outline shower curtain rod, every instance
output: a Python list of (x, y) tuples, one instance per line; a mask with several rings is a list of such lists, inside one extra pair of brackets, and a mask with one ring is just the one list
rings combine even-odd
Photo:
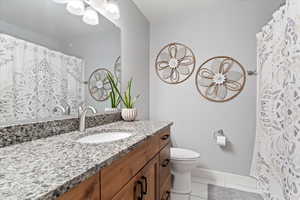
[(258, 75), (257, 70), (247, 70), (248, 77), (249, 76), (257, 76)]

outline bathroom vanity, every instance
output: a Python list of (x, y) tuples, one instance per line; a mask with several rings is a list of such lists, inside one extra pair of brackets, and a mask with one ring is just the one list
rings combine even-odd
[(170, 164), (169, 166), (170, 158), (170, 134), (169, 130), (164, 130), (166, 131), (149, 138), (137, 147), (131, 152), (104, 168), (98, 173), (69, 192), (60, 198), (64, 200), (73, 200), (98, 199), (105, 200), (138, 199), (139, 196), (141, 199), (154, 200), (159, 199), (166, 200), (170, 194), (170, 174)]
[(59, 198), (59, 199), (64, 200), (126, 200), (133, 199), (155, 200), (159, 199), (164, 200), (170, 199), (171, 180), (170, 165), (170, 130), (167, 129), (156, 135), (150, 137), (136, 147), (133, 151), (122, 157), (103, 169), (98, 173)]
[[(17, 199), (46, 200), (58, 199), (63, 200), (159, 200), (166, 200), (170, 198), (171, 179), (170, 168), (170, 127), (173, 123), (148, 121), (126, 122), (120, 121), (87, 129), (85, 133), (77, 131), (72, 132), (0, 148), (0, 199), (13, 200)], [(130, 137), (113, 142), (93, 144), (85, 144), (79, 142), (81, 138), (102, 133), (124, 131), (131, 133)]]

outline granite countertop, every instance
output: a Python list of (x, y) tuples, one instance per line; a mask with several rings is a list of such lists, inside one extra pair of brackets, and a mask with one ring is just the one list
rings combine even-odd
[[(159, 132), (173, 124), (169, 122), (142, 121), (132, 122), (121, 122), (123, 121), (88, 129), (85, 133), (73, 132), (6, 147), (0, 149), (0, 199), (7, 200), (42, 200), (55, 199), (72, 188), (100, 171), (104, 167), (110, 164), (121, 156), (133, 150), (138, 144), (154, 134)], [(132, 136), (126, 139), (110, 143), (100, 144), (83, 144), (76, 142), (79, 138), (99, 132), (111, 131), (110, 130), (116, 131), (120, 130), (132, 132)]]

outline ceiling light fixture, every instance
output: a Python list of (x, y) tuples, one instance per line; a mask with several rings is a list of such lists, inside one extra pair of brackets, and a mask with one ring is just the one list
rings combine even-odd
[(120, 18), (120, 12), (119, 7), (116, 1), (110, 0), (109, 1), (107, 0), (105, 6), (106, 11), (112, 16), (112, 18), (116, 20)]
[(68, 12), (72, 13), (70, 14), (79, 15), (83, 15), (85, 12), (85, 5), (83, 1), (81, 0), (69, 0), (66, 8)]
[(99, 24), (99, 18), (98, 14), (93, 8), (89, 7), (87, 7), (85, 11), (82, 19), (83, 21), (84, 22), (89, 25), (93, 25), (94, 26)]
[[(89, 25), (93, 25), (94, 26), (99, 24), (99, 16), (96, 10), (90, 6), (92, 0), (52, 0), (53, 2), (61, 4), (67, 4), (66, 8), (68, 12), (74, 15), (83, 16), (82, 18), (83, 22)], [(116, 1), (117, 0), (104, 0), (103, 8), (104, 8), (109, 16), (117, 21), (120, 17), (120, 12), (119, 7)]]

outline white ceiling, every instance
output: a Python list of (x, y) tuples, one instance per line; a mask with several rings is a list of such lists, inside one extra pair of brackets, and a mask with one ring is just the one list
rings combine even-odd
[(166, 19), (174, 18), (176, 21), (176, 17), (184, 14), (201, 12), (201, 9), (205, 9), (205, 7), (210, 6), (215, 6), (216, 10), (221, 8), (226, 5), (227, 6), (231, 4), (236, 6), (240, 4), (246, 6), (255, 4), (265, 6), (271, 6), (275, 8), (279, 8), (280, 4), (286, 1), (284, 0), (133, 0), (138, 7), (141, 11), (151, 23), (156, 23)]
[(174, 14), (185, 12), (190, 9), (202, 6), (205, 4), (209, 3), (214, 0), (133, 0), (138, 7), (141, 11), (147, 18), (150, 22), (154, 22), (167, 17), (171, 15), (176, 15)]

